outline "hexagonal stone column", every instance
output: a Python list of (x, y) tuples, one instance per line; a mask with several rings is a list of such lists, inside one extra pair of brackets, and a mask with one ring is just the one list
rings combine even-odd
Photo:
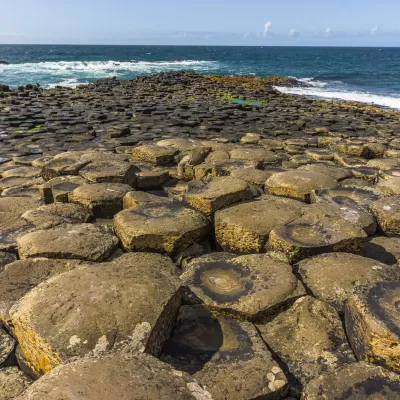
[(187, 270), (181, 275), (182, 282), (189, 289), (188, 300), (195, 303), (201, 302), (211, 309), (218, 310), (232, 316), (238, 316), (252, 320), (261, 320), (274, 314), (281, 308), (290, 304), (298, 297), (305, 294), (303, 287), (292, 273), (290, 265), (282, 261), (277, 260), (268, 255), (253, 255), (239, 256), (229, 253), (213, 253), (193, 259), (187, 266)]
[(333, 370), (340, 366), (355, 362), (355, 358), (346, 338), (339, 316), (331, 306), (307, 295), (297, 300), (291, 308), (280, 314), (270, 322), (265, 325), (257, 326), (265, 342), (285, 364), (288, 371), (291, 375), (289, 381), (293, 395), (299, 396), (303, 385), (307, 384), (312, 379), (318, 377), (321, 373)]
[(330, 400), (334, 399), (349, 400), (380, 399), (400, 400), (400, 379), (399, 375), (382, 368), (366, 362), (360, 362), (348, 365), (326, 374), (320, 376), (309, 382), (302, 394), (302, 399), (307, 400)]
[(57, 258), (78, 259), (90, 261), (101, 261), (107, 259), (116, 249), (118, 245), (118, 239), (108, 228), (91, 224), (77, 224), (73, 225), (62, 225), (46, 230), (40, 230), (18, 237), (17, 242), (20, 259), (41, 257), (52, 258)]
[(160, 359), (170, 364), (175, 368), (189, 373), (203, 385), (212, 395), (215, 400), (228, 398), (234, 400), (262, 398), (267, 399), (275, 399), (286, 392), (287, 380), (284, 374), (269, 352), (252, 324), (234, 319), (230, 319), (222, 315), (208, 311), (203, 305), (195, 306), (182, 306), (179, 313), (177, 322), (172, 336), (165, 345)]
[(139, 355), (132, 355), (121, 353), (117, 353), (98, 357), (86, 358), (61, 366), (35, 382), (27, 391), (20, 396), (18, 400), (54, 400), (65, 399), (72, 400), (73, 393), (77, 393), (86, 400), (142, 400), (146, 398), (151, 399), (176, 400), (213, 400), (212, 395), (186, 374), (175, 370), (167, 364), (161, 362), (155, 358), (145, 354)]
[(175, 267), (170, 259), (161, 255), (144, 253), (136, 253), (122, 256), (110, 263), (82, 266), (55, 276), (33, 289), (11, 308), (10, 313), (14, 333), (25, 357), (33, 370), (39, 373), (46, 373), (73, 356), (82, 356), (92, 351), (99, 352), (112, 349), (120, 343), (126, 341), (130, 343), (131, 348), (157, 355), (172, 330), (181, 299), (179, 280), (176, 274)]
[(158, 203), (151, 202), (140, 204), (137, 207), (124, 210), (117, 214), (114, 219), (114, 226), (116, 234), (120, 239), (123, 247), (128, 251), (155, 251), (165, 253), (170, 255), (175, 254), (207, 236), (211, 230), (210, 224), (206, 217), (196, 211), (184, 206), (183, 204), (163, 201)]
[(358, 359), (375, 363), (400, 373), (400, 281), (392, 282), (379, 282), (374, 284), (358, 286), (348, 300), (345, 311), (346, 329), (351, 345)]

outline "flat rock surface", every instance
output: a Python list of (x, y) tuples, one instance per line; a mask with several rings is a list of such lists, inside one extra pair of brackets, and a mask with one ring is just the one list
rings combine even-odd
[(32, 382), (32, 380), (28, 377), (16, 367), (9, 367), (0, 370), (0, 400), (11, 400), (15, 398), (22, 393), (29, 387)]
[(33, 370), (43, 374), (48, 372), (71, 357), (84, 355), (92, 351), (96, 353), (111, 349), (123, 341), (132, 340), (132, 345), (154, 355), (159, 353), (164, 342), (168, 338), (173, 326), (180, 302), (179, 282), (173, 262), (166, 257), (154, 254), (138, 253), (125, 255), (109, 263), (78, 267), (50, 278), (29, 292), (10, 309), (10, 316), (13, 329), (23, 353)]

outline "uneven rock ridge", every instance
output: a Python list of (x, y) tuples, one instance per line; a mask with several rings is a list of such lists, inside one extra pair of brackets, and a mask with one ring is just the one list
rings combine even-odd
[(0, 400), (118, 399), (277, 400), (400, 399), (400, 113), (354, 103), (327, 102), (281, 94), (270, 85), (297, 84), (281, 77), (269, 78), (201, 76), (190, 72), (173, 72), (138, 78), (134, 81), (103, 80), (73, 89), (59, 87), (49, 90), (30, 85), (13, 89), (0, 84)]

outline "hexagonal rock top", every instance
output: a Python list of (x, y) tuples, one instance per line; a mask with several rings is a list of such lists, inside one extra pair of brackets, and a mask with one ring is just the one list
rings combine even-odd
[(345, 303), (347, 299), (352, 293), (355, 287), (361, 284), (368, 284), (383, 281), (389, 281), (400, 280), (400, 271), (397, 267), (393, 267), (365, 257), (349, 253), (328, 253), (303, 260), (297, 265), (298, 271), (304, 284), (312, 292), (314, 296), (321, 300), (326, 302), (332, 306), (340, 313), (344, 313)]
[(262, 398), (267, 399), (275, 399), (286, 392), (287, 380), (284, 374), (272, 357), (252, 324), (228, 318), (219, 314), (211, 313), (202, 305), (182, 306), (179, 313), (177, 323), (172, 336), (165, 345), (160, 359), (170, 364), (175, 368), (189, 373), (201, 383), (212, 395), (215, 400), (228, 398), (234, 400)]
[(71, 192), (68, 196), (69, 202), (74, 202), (82, 205), (90, 212), (98, 218), (112, 218), (117, 213), (122, 210), (123, 204), (123, 198), (125, 194), (132, 190), (130, 185), (119, 183), (97, 183), (95, 184), (85, 184), (78, 187)]
[(282, 226), (295, 220), (301, 217), (301, 210), (305, 207), (304, 204), (296, 200), (273, 196), (266, 195), (254, 201), (238, 204), (216, 212), (215, 215), (215, 227), (216, 239), (219, 245), (226, 251), (231, 251), (240, 253), (261, 252), (265, 251), (265, 246), (268, 240), (269, 233), (278, 226)]
[(358, 362), (337, 369), (330, 373), (324, 374), (309, 382), (302, 394), (302, 399), (307, 400), (330, 400), (334, 399), (347, 400), (363, 400), (367, 399), (400, 400), (400, 379), (399, 375), (388, 371), (381, 367), (365, 362)]
[(329, 176), (319, 173), (311, 171), (299, 170), (290, 170), (292, 171), (283, 172), (272, 175), (266, 182), (266, 187), (269, 193), (273, 195), (288, 197), (300, 200), (309, 203), (310, 201), (311, 191), (319, 189), (331, 189), (337, 186), (337, 181)]
[(395, 235), (400, 236), (400, 196), (390, 196), (382, 198), (375, 202), (370, 205), (370, 207), (377, 219), (379, 226), (380, 230), (387, 235)]
[(292, 273), (290, 265), (282, 261), (277, 260), (268, 255), (251, 255), (239, 256), (229, 253), (212, 253), (194, 259), (188, 264), (187, 269), (181, 276), (182, 282), (190, 290), (187, 296), (190, 302), (202, 302), (209, 308), (221, 311), (230, 315), (243, 317), (252, 320), (259, 320), (274, 314), (279, 308), (289, 304), (304, 293), (303, 287)]
[(79, 397), (86, 400), (135, 400), (152, 399), (175, 400), (213, 400), (211, 394), (204, 389), (187, 374), (177, 371), (168, 365), (146, 354), (136, 355), (130, 355), (122, 353), (117, 353), (100, 357), (83, 359), (58, 367), (45, 376), (38, 380), (24, 393), (17, 400), (57, 400), (61, 399), (70, 400), (76, 398), (74, 394), (79, 392)]
[(146, 203), (140, 204), (135, 208), (124, 210), (117, 214), (114, 219), (114, 225), (115, 231), (121, 241), (123, 247), (128, 251), (153, 251), (165, 253), (170, 255), (175, 254), (203, 238), (210, 233), (211, 227), (209, 222), (206, 217), (196, 211), (177, 203), (165, 203), (167, 202), (153, 203)]
[(331, 306), (310, 296), (306, 296), (297, 300), (291, 308), (280, 314), (270, 322), (265, 325), (257, 326), (265, 342), (285, 364), (287, 369), (294, 376), (289, 379), (292, 389), (295, 393), (300, 394), (301, 387), (324, 372), (331, 371), (340, 366), (355, 362), (355, 358), (347, 341), (339, 316)]
[(76, 224), (74, 225), (61, 225), (51, 229), (45, 230), (40, 230), (18, 237), (17, 242), (19, 255), (21, 259), (38, 257), (55, 258), (80, 259), (90, 261), (101, 261), (107, 259), (116, 249), (118, 245), (118, 238), (108, 229), (102, 226), (90, 224)]
[(393, 370), (399, 374), (400, 370), (400, 281), (395, 281), (391, 282), (379, 282), (374, 284), (358, 286), (348, 300), (345, 311), (346, 330), (352, 347), (358, 359), (372, 362)]
[(154, 355), (158, 354), (172, 330), (181, 299), (179, 280), (176, 274), (175, 267), (170, 259), (161, 255), (144, 253), (135, 253), (122, 256), (110, 263), (83, 266), (55, 276), (33, 289), (11, 308), (10, 313), (13, 329), (25, 358), (35, 372), (46, 373), (73, 356), (82, 356), (91, 352), (97, 353), (111, 349), (123, 341), (128, 341), (131, 347)]
[(248, 183), (243, 180), (230, 177), (218, 177), (206, 182), (195, 180), (189, 183), (187, 192), (184, 195), (184, 200), (190, 205), (207, 216), (211, 216), (215, 212), (221, 209), (238, 202), (251, 199), (253, 195), (248, 185)]
[(150, 145), (146, 144), (141, 146), (135, 147), (132, 150), (132, 159), (135, 161), (145, 162), (150, 163), (156, 165), (169, 165), (174, 164), (174, 156), (180, 152), (175, 148), (156, 145)]

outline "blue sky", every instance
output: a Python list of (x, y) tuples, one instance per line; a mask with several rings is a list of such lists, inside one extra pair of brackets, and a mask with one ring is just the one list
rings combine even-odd
[(0, 43), (99, 44), (166, 44), (189, 45), (305, 45), (328, 46), (339, 45), (358, 46), (400, 46), (400, 0), (205, 0), (201, 1), (189, 0), (112, 0), (0, 0)]

